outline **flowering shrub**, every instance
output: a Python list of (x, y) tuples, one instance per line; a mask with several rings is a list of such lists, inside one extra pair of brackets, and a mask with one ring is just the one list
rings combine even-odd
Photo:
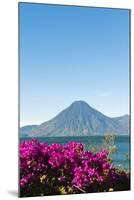
[(130, 190), (129, 181), (129, 174), (119, 170), (114, 167), (110, 160), (108, 154), (110, 153), (104, 149), (96, 153), (88, 151), (84, 151), (84, 145), (80, 143), (74, 142), (69, 142), (64, 146), (60, 144), (55, 144), (49, 145), (46, 143), (33, 139), (34, 140), (25, 141), (21, 142), (20, 147), (20, 196), (24, 197), (29, 196), (51, 195), (60, 194), (68, 194), (88, 192), (118, 191), (123, 190)]

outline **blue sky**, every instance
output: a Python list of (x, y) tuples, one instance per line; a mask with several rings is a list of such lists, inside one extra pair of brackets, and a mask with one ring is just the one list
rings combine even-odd
[(77, 7), (49, 5), (41, 4), (33, 4), (21, 3), (20, 6), (20, 122), (21, 126), (28, 124), (39, 124), (52, 118), (56, 115), (63, 109), (69, 106), (74, 100), (84, 100), (91, 106), (102, 112), (106, 115), (113, 117), (123, 115), (129, 113), (129, 14), (127, 10)]

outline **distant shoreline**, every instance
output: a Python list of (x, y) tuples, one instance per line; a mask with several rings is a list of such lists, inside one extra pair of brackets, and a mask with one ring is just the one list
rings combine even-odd
[[(81, 138), (86, 137), (84, 138), (89, 137), (103, 137), (107, 135), (90, 135), (88, 136), (46, 136), (48, 137), (44, 136), (36, 136), (32, 137), (26, 136), (21, 137), (23, 136), (19, 137), (19, 139), (27, 138), (31, 139), (30, 138), (32, 139), (33, 138), (37, 139), (40, 138), (75, 138), (79, 137), (77, 138), (83, 137)], [(120, 135), (115, 135), (115, 137), (128, 137), (131, 135), (129, 134), (124, 134)], [(110, 134), (106, 134), (108, 135)]]

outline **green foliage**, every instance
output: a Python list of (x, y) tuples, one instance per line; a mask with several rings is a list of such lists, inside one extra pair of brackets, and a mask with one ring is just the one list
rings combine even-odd
[(112, 154), (117, 152), (117, 148), (115, 144), (115, 138), (116, 138), (115, 134), (111, 133), (113, 134), (108, 134), (104, 135), (104, 140), (103, 147), (104, 147), (109, 150), (109, 153)]

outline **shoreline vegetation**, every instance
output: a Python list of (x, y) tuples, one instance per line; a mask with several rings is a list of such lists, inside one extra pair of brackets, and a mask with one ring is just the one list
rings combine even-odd
[(40, 141), (36, 139), (25, 140), (20, 142), (20, 197), (35, 196), (57, 195), (62, 194), (72, 194), (85, 193), (100, 192), (117, 191), (130, 190), (130, 174), (129, 170), (121, 167), (116, 167), (113, 163), (111, 155), (116, 152), (115, 139), (116, 136), (113, 134), (104, 136), (104, 142), (102, 146), (98, 148), (93, 146), (92, 150), (86, 150), (85, 145), (79, 142), (73, 142), (75, 141), (68, 142), (64, 145), (56, 143), (50, 144)]

